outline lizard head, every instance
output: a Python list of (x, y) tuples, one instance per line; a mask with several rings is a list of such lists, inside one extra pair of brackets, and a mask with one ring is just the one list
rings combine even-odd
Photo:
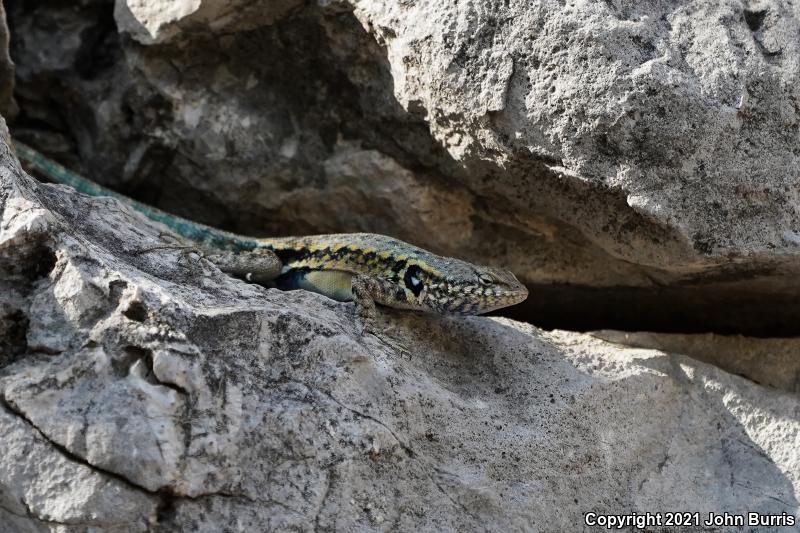
[(528, 290), (510, 271), (499, 268), (473, 265), (459, 260), (450, 259), (439, 268), (425, 268), (425, 265), (411, 265), (404, 271), (404, 282), (409, 301), (416, 302), (420, 308), (441, 313), (465, 315), (475, 315), (485, 313), (522, 302), (528, 297)]

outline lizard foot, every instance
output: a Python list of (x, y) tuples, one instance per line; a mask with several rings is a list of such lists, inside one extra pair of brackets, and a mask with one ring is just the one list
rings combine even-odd
[(412, 354), (405, 346), (391, 338), (387, 336), (379, 335), (373, 333), (373, 336), (382, 344), (403, 358), (409, 360), (412, 358)]
[(382, 344), (402, 357), (410, 359), (412, 354), (401, 345), (384, 334), (390, 331), (395, 327), (378, 328), (378, 315), (375, 300), (380, 294), (381, 288), (379, 282), (373, 278), (363, 275), (357, 275), (352, 280), (352, 289), (356, 312), (356, 327), (360, 338), (369, 335), (374, 337)]

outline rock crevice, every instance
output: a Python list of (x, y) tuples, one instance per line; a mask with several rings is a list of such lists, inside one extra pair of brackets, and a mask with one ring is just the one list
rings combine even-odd
[(17, 71), (13, 133), (80, 173), (161, 208), (239, 233), (272, 235), (354, 231), (387, 233), (444, 254), (510, 267), (532, 288), (527, 307), (513, 310), (514, 317), (551, 327), (654, 329), (663, 333), (545, 331), (507, 317), (441, 317), (381, 309), (376, 335), (358, 335), (353, 306), (303, 291), (280, 292), (230, 278), (199, 255), (161, 247), (164, 229), (111, 198), (87, 198), (66, 187), (38, 183), (22, 171), (3, 130), (0, 144), (0, 531), (217, 531), (223, 529), (294, 531), (573, 531), (586, 514), (677, 510), (800, 515), (800, 376), (795, 339), (717, 335), (721, 333), (796, 335), (800, 316), (798, 186), (798, 10), (787, 2), (746, 6), (738, 2), (387, 2), (380, 0), (321, 2), (140, 2), (100, 0), (72, 5), (46, 0), (9, 5), (11, 59), (0, 50), (0, 109), (10, 121), (5, 73)]

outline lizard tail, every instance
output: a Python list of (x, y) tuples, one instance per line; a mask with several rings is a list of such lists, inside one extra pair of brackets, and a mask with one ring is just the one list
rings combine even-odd
[(250, 250), (266, 246), (257, 240), (244, 237), (188, 220), (147, 205), (98, 184), (69, 170), (30, 147), (16, 140), (14, 144), (18, 157), (26, 168), (40, 174), (50, 181), (69, 186), (86, 195), (98, 197), (112, 197), (131, 207), (150, 219), (163, 224), (175, 233), (196, 243), (202, 247), (240, 251)]

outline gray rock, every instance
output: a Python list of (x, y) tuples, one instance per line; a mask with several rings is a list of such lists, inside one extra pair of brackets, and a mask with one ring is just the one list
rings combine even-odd
[(388, 233), (442, 253), (508, 266), (543, 297), (530, 300), (520, 316), (548, 326), (593, 327), (796, 334), (800, 297), (798, 269), (800, 164), (797, 154), (800, 107), (798, 9), (793, 3), (685, 2), (460, 3), (365, 1), (299, 2), (145, 2), (97, 0), (76, 7), (59, 4), (13, 5), (10, 11), (23, 112), (16, 131), (79, 170), (169, 210), (244, 233), (278, 235), (364, 230)]
[(711, 334), (673, 334), (646, 332), (599, 331), (591, 334), (598, 338), (624, 345), (684, 354), (701, 361), (715, 365), (731, 373), (743, 376), (759, 384), (784, 390), (796, 394), (800, 394), (800, 359), (797, 355), (800, 351), (800, 341), (796, 338), (755, 338), (740, 336), (726, 336)]
[[(144, 2), (93, 0), (72, 5), (61, 2), (13, 3), (8, 7), (21, 110), (13, 131), (79, 171), (170, 210), (239, 232), (276, 234), (366, 230), (392, 234), (446, 254), (509, 266), (535, 289), (528, 308), (552, 322), (615, 325), (648, 322), (666, 329), (791, 330), (800, 311), (798, 279), (798, 8), (786, 1), (742, 5), (732, 2), (477, 3), (299, 2)], [(0, 533), (24, 531), (329, 530), (386, 531), (596, 531), (583, 525), (585, 512), (695, 511), (800, 515), (800, 406), (795, 341), (605, 332), (597, 336), (540, 329), (504, 318), (441, 318), (383, 310), (381, 337), (357, 335), (352, 306), (300, 291), (277, 292), (231, 279), (196, 254), (172, 249), (142, 252), (164, 241), (161, 228), (113, 200), (85, 198), (63, 187), (38, 184), (19, 169), (4, 131), (0, 145)], [(8, 92), (8, 76), (0, 76), (0, 95)]]
[(25, 317), (0, 331), (25, 327), (24, 342), (2, 339), (18, 349), (0, 370), (0, 531), (207, 531), (232, 530), (485, 531), (584, 531), (582, 513), (685, 510), (800, 514), (800, 401), (796, 395), (772, 391), (682, 355), (623, 347), (578, 333), (547, 332), (503, 318), (440, 318), (383, 310), (380, 323), (395, 327), (380, 337), (357, 335), (352, 306), (309, 293), (268, 290), (226, 277), (202, 258), (176, 250), (140, 251), (161, 241), (160, 228), (114, 200), (83, 197), (62, 186), (38, 184), (22, 173), (5, 145), (0, 146), (0, 278), (18, 289), (0, 301)]
[(126, 481), (99, 471), (80, 457), (75, 457), (58, 447), (20, 412), (5, 403), (0, 409), (0, 431), (2, 435), (2, 461), (0, 465), (0, 531), (7, 533), (50, 531), (84, 531), (91, 526), (97, 531), (147, 531), (150, 520), (155, 515), (158, 498), (131, 486)]
[(0, 52), (0, 93), (0, 114), (5, 117), (14, 117), (18, 111), (13, 95), (14, 85), (14, 65), (9, 55), (9, 41), (10, 37), (6, 19), (6, 14), (4, 6), (0, 4)]

